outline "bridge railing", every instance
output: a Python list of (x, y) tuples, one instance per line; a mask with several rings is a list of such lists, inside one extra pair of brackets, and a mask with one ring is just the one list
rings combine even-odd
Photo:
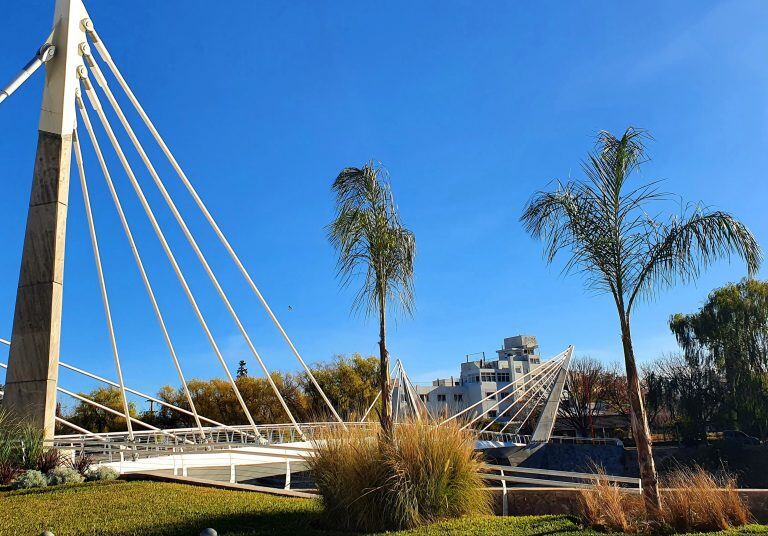
[[(95, 435), (77, 434), (56, 436), (50, 443), (54, 448), (73, 451), (77, 454), (82, 453), (101, 459), (118, 455), (137, 457), (156, 456), (164, 453), (191, 452), (206, 452), (231, 449), (240, 446), (261, 446), (280, 445), (310, 441), (331, 430), (337, 429), (343, 425), (337, 422), (300, 423), (301, 435), (292, 424), (259, 425), (260, 436), (256, 436), (249, 425), (203, 428), (204, 437), (198, 428), (167, 429), (160, 431), (150, 430), (134, 431), (132, 440), (126, 432), (112, 432)], [(372, 423), (362, 422), (344, 423), (347, 428), (372, 427)]]
[(586, 473), (511, 466), (485, 464), (482, 469), (482, 476), (487, 481), (500, 483), (505, 490), (508, 484), (566, 488), (593, 488), (599, 482), (607, 482), (634, 491), (641, 491), (641, 482), (639, 478), (591, 473)]

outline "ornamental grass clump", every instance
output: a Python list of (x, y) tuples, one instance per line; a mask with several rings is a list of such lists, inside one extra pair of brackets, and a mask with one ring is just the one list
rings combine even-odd
[(663, 528), (668, 532), (680, 533), (721, 531), (747, 524), (751, 519), (749, 509), (737, 490), (735, 477), (725, 472), (714, 474), (706, 471), (699, 466), (676, 468), (662, 479), (662, 507), (659, 515), (651, 516), (647, 514), (639, 495), (608, 481), (603, 470), (598, 468), (599, 479), (593, 489), (582, 492), (582, 521), (590, 527), (609, 532), (646, 532), (650, 530)]
[(428, 423), (409, 422), (396, 425), (391, 438), (381, 434), (380, 428), (336, 430), (315, 441), (315, 453), (309, 461), (324, 507), (324, 520), (327, 525), (346, 530), (360, 531), (401, 530), (440, 520), (475, 514), (484, 514), (490, 512), (490, 496), (479, 474), (482, 465), (474, 450), (474, 440), (471, 434), (453, 423), (438, 427)]
[(725, 472), (714, 474), (706, 471), (700, 467), (678, 467), (661, 480), (665, 489), (663, 493), (662, 513), (663, 521), (676, 532), (701, 532), (725, 530), (749, 523), (751, 517), (748, 507), (737, 491), (736, 478), (732, 475)]

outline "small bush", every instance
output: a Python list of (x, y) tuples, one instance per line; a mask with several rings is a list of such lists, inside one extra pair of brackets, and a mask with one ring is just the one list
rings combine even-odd
[(62, 485), (75, 484), (84, 482), (84, 477), (75, 470), (69, 467), (57, 467), (47, 474), (49, 485)]
[(38, 488), (47, 486), (48, 482), (45, 476), (40, 471), (34, 470), (28, 470), (16, 478), (12, 485), (13, 489), (27, 489)]
[(93, 464), (93, 458), (87, 454), (81, 454), (71, 458), (68, 462), (69, 466), (85, 477), (87, 477), (91, 471), (91, 468)]
[(325, 523), (342, 529), (360, 531), (395, 530), (414, 527), (438, 520), (489, 512), (490, 496), (479, 474), (481, 463), (474, 451), (474, 437), (468, 432), (460, 430), (456, 423), (437, 427), (427, 423), (409, 422), (396, 425), (393, 440), (384, 439), (377, 428), (370, 430), (356, 429), (332, 431), (315, 443), (316, 451), (309, 463), (325, 508)]
[(663, 495), (662, 510), (663, 522), (678, 532), (720, 531), (749, 523), (751, 517), (747, 506), (737, 491), (736, 478), (732, 475), (725, 473), (711, 474), (700, 467), (696, 466), (691, 468), (679, 467), (667, 475), (662, 482), (666, 489)]
[(89, 470), (85, 476), (87, 481), (102, 481), (115, 480), (119, 476), (118, 472), (113, 469), (109, 467), (103, 466), (99, 466)]

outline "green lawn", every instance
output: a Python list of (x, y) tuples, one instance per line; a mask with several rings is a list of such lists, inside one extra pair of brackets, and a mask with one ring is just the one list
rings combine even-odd
[[(36, 535), (47, 529), (59, 536), (89, 535), (196, 536), (204, 527), (214, 527), (221, 535), (240, 536), (264, 534), (317, 535), (340, 534), (318, 529), (315, 525), (319, 505), (313, 500), (294, 499), (249, 492), (239, 492), (164, 483), (116, 481), (24, 492), (0, 492), (0, 536)], [(571, 519), (561, 516), (511, 518), (483, 517), (441, 523), (422, 529), (401, 533), (418, 535), (445, 534), (543, 536), (576, 534), (587, 535), (596, 533), (581, 530)], [(768, 536), (768, 527), (752, 526), (741, 529), (740, 533), (762, 532)]]

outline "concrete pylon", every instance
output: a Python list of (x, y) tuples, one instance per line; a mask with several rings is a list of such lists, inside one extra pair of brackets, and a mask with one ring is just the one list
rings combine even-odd
[(545, 443), (549, 441), (557, 416), (561, 398), (568, 372), (573, 350), (573, 346), (569, 346), (564, 360), (556, 377), (551, 391), (547, 399), (531, 439), (531, 443)]
[(77, 69), (82, 63), (77, 46), (87, 39), (79, 22), (88, 16), (81, 0), (56, 0), (52, 32), (50, 41), (56, 48), (55, 57), (46, 63), (46, 78), (39, 125), (39, 133), (14, 316), (8, 367), (3, 405), (14, 414), (42, 428), (48, 440), (54, 433), (61, 323), (65, 242), (72, 136), (75, 125), (75, 93), (78, 84)]

